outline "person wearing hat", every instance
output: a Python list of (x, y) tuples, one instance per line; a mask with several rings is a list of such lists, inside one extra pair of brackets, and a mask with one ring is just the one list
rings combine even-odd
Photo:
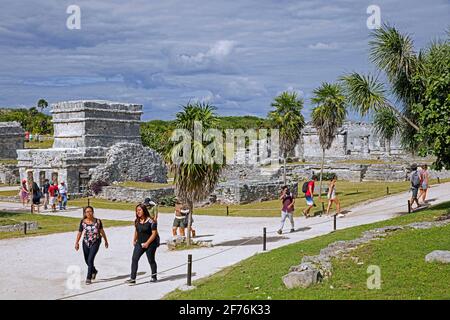
[(158, 207), (156, 203), (149, 198), (146, 198), (143, 203), (147, 208), (149, 212), (150, 216), (151, 219), (155, 222), (157, 221), (158, 217)]
[(59, 210), (66, 210), (67, 200), (67, 188), (64, 181), (61, 181), (61, 183), (59, 187), (59, 194), (61, 198), (61, 200), (59, 204)]
[(27, 180), (25, 179), (23, 179), (22, 182), (20, 194), (20, 197), (22, 201), (22, 203), (24, 207), (28, 204), (29, 200), (29, 193), (27, 185)]

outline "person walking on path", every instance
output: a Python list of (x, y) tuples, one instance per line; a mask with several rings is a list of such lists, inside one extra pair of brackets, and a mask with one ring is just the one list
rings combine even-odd
[[(186, 229), (187, 227), (188, 229), (189, 221), (189, 213), (190, 211), (187, 205), (184, 205), (182, 209), (181, 208), (181, 212), (185, 217), (184, 223)], [(194, 228), (193, 227), (194, 220), (192, 216), (191, 217), (191, 223), (190, 230), (192, 239), (193, 238), (196, 236), (196, 232)]]
[(136, 279), (138, 268), (138, 264), (141, 257), (145, 252), (151, 268), (151, 278), (150, 282), (157, 282), (157, 266), (155, 258), (156, 250), (160, 244), (160, 238), (157, 229), (157, 222), (151, 219), (146, 206), (142, 204), (136, 205), (136, 211), (135, 230), (133, 240), (134, 249), (132, 257), (131, 272), (130, 279), (125, 282), (131, 285), (136, 284)]
[(66, 210), (67, 202), (68, 198), (67, 197), (67, 188), (64, 181), (62, 181), (59, 187), (59, 196), (61, 200), (59, 204), (59, 210)]
[(318, 179), (316, 175), (313, 175), (312, 178), (304, 187), (306, 187), (306, 190), (303, 189), (305, 196), (306, 203), (308, 207), (304, 210), (303, 209), (303, 214), (304, 214), (306, 218), (310, 218), (309, 213), (311, 209), (315, 204), (313, 198), (314, 193), (315, 183)]
[(149, 212), (150, 216), (151, 219), (156, 222), (157, 221), (159, 212), (158, 211), (158, 205), (153, 201), (150, 198), (146, 198), (143, 203), (147, 208)]
[(40, 188), (36, 182), (34, 181), (33, 180), (31, 189), (32, 193), (32, 198), (31, 213), (33, 213), (37, 210), (38, 215), (40, 212), (40, 204), (42, 196), (42, 194)]
[(418, 199), (420, 201), (422, 198), (422, 203), (425, 204), (427, 203), (427, 200), (426, 200), (428, 192), (429, 180), (429, 175), (427, 163), (422, 166), (422, 170), (420, 172), (420, 187)]
[(277, 232), (277, 233), (281, 235), (284, 225), (286, 218), (289, 218), (291, 224), (291, 228), (290, 232), (294, 232), (295, 231), (294, 226), (294, 220), (293, 216), (294, 212), (294, 208), (295, 200), (288, 187), (283, 185), (282, 189), (281, 194), (279, 199), (282, 201), (281, 218), (281, 223), (280, 227)]
[(24, 208), (29, 202), (29, 193), (27, 185), (27, 181), (25, 179), (23, 180), (22, 181), (20, 193), (20, 197)]
[(52, 185), (51, 184), (48, 191), (49, 193), (49, 204), (51, 208), (52, 212), (56, 212), (56, 207), (57, 199), (59, 195), (59, 189), (56, 181)]
[(417, 205), (416, 209), (420, 207), (421, 206), (418, 201), (418, 193), (420, 186), (421, 181), (420, 180), (420, 176), (418, 171), (417, 170), (417, 166), (416, 164), (412, 164), (411, 169), (411, 174), (410, 178), (412, 195), (410, 201), (410, 206), (412, 210), (413, 208), (414, 201)]
[(328, 189), (327, 197), (328, 199), (328, 204), (326, 214), (329, 215), (330, 210), (333, 203), (336, 205), (336, 211), (337, 217), (344, 217), (340, 210), (340, 202), (336, 194), (336, 188), (337, 176), (335, 175), (334, 174), (333, 178), (329, 184)]
[(186, 228), (185, 221), (186, 212), (183, 208), (183, 207), (182, 203), (178, 200), (176, 200), (175, 209), (175, 215), (172, 228), (172, 234), (175, 238), (177, 235), (177, 231), (178, 227), (180, 230), (180, 234), (183, 238), (185, 236), (185, 232), (184, 229)]
[(44, 210), (46, 210), (48, 209), (49, 199), (49, 192), (50, 184), (48, 179), (45, 179), (44, 181), (44, 185), (42, 187), (42, 192), (44, 196)]
[(102, 237), (104, 238), (105, 244), (105, 248), (109, 248), (109, 244), (104, 230), (103, 225), (101, 220), (94, 217), (94, 210), (92, 206), (88, 206), (83, 208), (83, 218), (80, 222), (79, 229), (76, 240), (75, 245), (75, 250), (78, 251), (79, 249), (79, 243), (84, 231), (83, 244), (82, 243), (83, 248), (84, 258), (88, 268), (86, 280), (87, 285), (91, 284), (98, 274), (98, 270), (95, 268), (94, 261), (100, 247)]

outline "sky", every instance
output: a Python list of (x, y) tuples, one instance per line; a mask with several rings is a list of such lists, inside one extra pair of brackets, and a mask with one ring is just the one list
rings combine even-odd
[[(32, 107), (42, 97), (52, 104), (59, 101), (99, 99), (142, 104), (144, 108), (143, 120), (158, 119), (173, 119), (182, 106), (191, 101), (203, 101), (213, 104), (220, 115), (252, 115), (265, 117), (275, 96), (286, 90), (297, 92), (305, 101), (303, 113), (308, 120), (312, 107), (311, 101), (312, 91), (323, 82), (333, 82), (347, 72), (375, 72), (368, 58), (368, 43), (371, 31), (367, 26), (367, 9), (371, 4), (380, 7), (381, 23), (389, 23), (412, 37), (417, 51), (435, 39), (443, 38), (450, 25), (450, 0), (405, 0), (401, 1), (327, 0), (303, 1), (277, 0), (227, 0), (106, 0), (102, 1), (84, 0), (20, 0), (12, 1), (0, 0), (0, 107)], [(66, 21), (72, 22), (72, 12), (66, 13), (70, 4), (80, 7), (80, 29), (69, 29)], [(350, 119), (359, 120), (355, 114), (350, 114)]]

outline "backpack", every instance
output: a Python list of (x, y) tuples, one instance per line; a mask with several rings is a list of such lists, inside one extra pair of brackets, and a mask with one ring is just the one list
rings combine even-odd
[(414, 171), (412, 175), (411, 180), (412, 187), (417, 188), (420, 186), (420, 180), (419, 173), (416, 171)]
[(305, 181), (303, 184), (302, 188), (302, 192), (306, 194), (308, 190), (308, 187), (309, 181)]

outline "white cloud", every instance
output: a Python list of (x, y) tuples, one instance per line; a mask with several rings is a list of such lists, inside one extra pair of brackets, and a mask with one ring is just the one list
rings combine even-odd
[(338, 45), (335, 43), (330, 43), (316, 42), (318, 43), (308, 45), (308, 48), (314, 50), (334, 50), (338, 48)]

